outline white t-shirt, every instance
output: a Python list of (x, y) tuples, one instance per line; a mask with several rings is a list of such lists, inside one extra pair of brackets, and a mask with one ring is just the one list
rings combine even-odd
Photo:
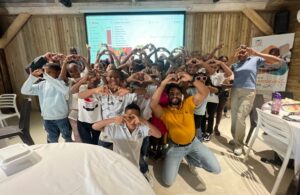
[[(94, 123), (97, 121), (102, 120), (101, 108), (101, 104), (99, 101), (99, 96), (97, 95), (93, 95), (93, 96), (88, 98), (82, 99), (78, 98), (78, 120), (82, 122), (90, 123)], [(87, 90), (87, 85), (81, 85), (79, 91), (80, 92)]]
[[(103, 119), (107, 119), (110, 118), (124, 114), (126, 106), (130, 104), (137, 99), (137, 94), (133, 93), (129, 93), (124, 96), (106, 95), (99, 95), (102, 109), (102, 115)], [(101, 133), (99, 139), (106, 142), (111, 142), (110, 138), (108, 137), (104, 131), (102, 132)]]
[[(205, 115), (207, 102), (208, 101), (208, 97), (206, 97), (201, 104), (196, 107), (194, 111), (194, 114), (197, 115), (201, 115), (201, 116)], [(196, 94), (197, 93), (197, 89), (195, 87), (191, 87), (187, 89), (187, 94), (190, 96), (192, 96)]]
[(112, 140), (113, 144), (113, 151), (114, 151), (119, 154), (126, 158), (130, 161), (137, 167), (139, 168), (140, 152), (142, 145), (143, 139), (147, 136), (149, 136), (149, 127), (144, 125), (139, 125), (131, 134), (130, 132), (125, 124), (117, 125), (119, 124), (113, 124), (106, 126), (104, 129), (105, 134)]
[(214, 74), (210, 76), (211, 81), (214, 86), (221, 86), (221, 85), (224, 81), (226, 79), (223, 72), (218, 72), (220, 73), (215, 72)]
[(106, 119), (121, 115), (124, 113), (125, 109), (125, 107), (135, 101), (136, 101), (137, 97), (138, 96), (134, 93), (129, 93), (124, 96), (106, 95), (100, 95), (100, 99), (102, 107), (102, 113), (103, 119)]
[(206, 97), (201, 104), (197, 106), (194, 112), (195, 116), (196, 115), (204, 116), (206, 111), (206, 106), (208, 101), (208, 97)]
[[(78, 118), (78, 93), (71, 94), (71, 90), (70, 90), (69, 101), (68, 100), (69, 104), (69, 112), (70, 110), (68, 118), (72, 119), (73, 120), (77, 120)], [(75, 81), (75, 79), (73, 78), (69, 78), (68, 80), (69, 88), (71, 89), (72, 85)]]
[[(220, 73), (215, 72), (214, 74), (210, 76), (211, 81), (214, 87), (215, 86), (221, 86), (221, 85), (224, 81), (226, 79), (223, 72), (218, 72)], [(214, 94), (215, 93), (210, 93), (208, 96), (208, 97), (207, 101), (213, 103), (219, 103), (219, 100), (218, 95)]]
[(209, 93), (207, 97), (207, 102), (215, 103), (219, 103), (219, 99), (217, 95), (214, 93)]
[(136, 102), (138, 106), (139, 106), (141, 111), (141, 115), (144, 119), (149, 120), (152, 116), (152, 111), (150, 106), (151, 98), (158, 86), (150, 84), (152, 85), (148, 85), (146, 89), (146, 94), (144, 95), (138, 95), (137, 98), (137, 102)]

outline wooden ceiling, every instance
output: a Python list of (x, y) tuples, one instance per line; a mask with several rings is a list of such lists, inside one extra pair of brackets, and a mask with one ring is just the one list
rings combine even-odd
[[(180, 2), (199, 3), (213, 3), (213, 0), (173, 0), (169, 1), (165, 0), (70, 0), (74, 3), (101, 3), (105, 2), (106, 3), (125, 2), (172, 2), (172, 1), (176, 2)], [(29, 3), (27, 4), (36, 3), (41, 3), (39, 4), (46, 3), (55, 3), (60, 1), (58, 0), (0, 0), (0, 3), (8, 5), (11, 4), (24, 4)], [(237, 3), (258, 2), (266, 2), (269, 0), (219, 0), (219, 1), (228, 3), (235, 2), (233, 3)]]
[(251, 8), (257, 10), (262, 10), (276, 8), (286, 4), (300, 4), (300, 0), (220, 0), (215, 3), (211, 0), (72, 0), (73, 3), (71, 8), (64, 7), (58, 0), (0, 0), (0, 15), (15, 15), (20, 13), (27, 12), (33, 15), (69, 14), (87, 13), (94, 12), (116, 12), (139, 11), (176, 11), (199, 12), (216, 12), (237, 11), (241, 11), (246, 8)]

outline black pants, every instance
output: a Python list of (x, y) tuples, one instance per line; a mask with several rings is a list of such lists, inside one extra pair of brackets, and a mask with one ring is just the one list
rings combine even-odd
[(201, 123), (202, 117), (203, 116), (199, 115), (194, 114), (194, 121), (196, 130), (200, 128), (201, 128)]
[(78, 131), (80, 136), (83, 143), (94, 144), (94, 145), (98, 145), (99, 135), (100, 137), (100, 131), (97, 131), (92, 128), (92, 125), (94, 124), (78, 121), (77, 120)]
[(226, 106), (227, 101), (227, 97), (226, 99), (220, 99), (219, 97), (219, 103), (217, 107), (216, 116), (216, 122), (215, 129), (218, 129), (218, 127), (222, 118), (223, 111), (225, 106)]
[(207, 121), (207, 126), (206, 133), (212, 134), (213, 130), (214, 120), (214, 116), (216, 112), (218, 104), (219, 103), (215, 103), (209, 102), (207, 104), (207, 116), (208, 114)]
[(140, 171), (144, 174), (149, 171), (148, 167), (148, 163), (146, 162), (145, 158), (148, 154), (149, 142), (149, 138), (148, 136), (144, 138), (143, 141), (140, 153), (140, 162), (139, 160)]

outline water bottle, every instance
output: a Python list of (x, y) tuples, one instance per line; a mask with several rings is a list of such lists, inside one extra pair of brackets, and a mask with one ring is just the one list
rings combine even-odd
[(273, 92), (272, 102), (271, 113), (277, 115), (278, 115), (281, 107), (281, 94), (277, 92), (275, 92), (274, 94)]

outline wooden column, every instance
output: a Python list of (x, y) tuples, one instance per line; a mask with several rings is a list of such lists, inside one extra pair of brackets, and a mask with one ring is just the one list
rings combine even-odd
[(7, 65), (4, 49), (0, 49), (0, 94), (7, 93), (11, 93), (13, 92), (8, 70)]

